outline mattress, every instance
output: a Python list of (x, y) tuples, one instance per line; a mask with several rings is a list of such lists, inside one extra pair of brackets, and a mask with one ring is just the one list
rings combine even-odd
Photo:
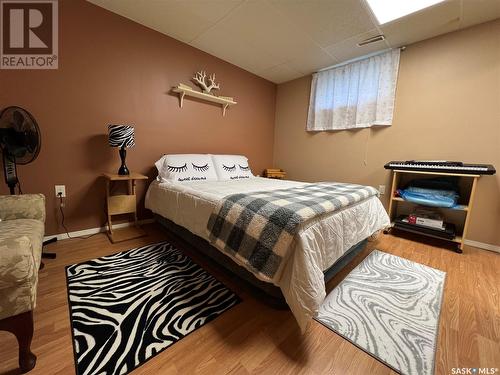
[[(285, 265), (281, 276), (276, 285), (281, 288), (284, 296), (302, 331), (306, 329), (308, 323), (315, 314), (326, 295), (323, 271), (329, 268), (351, 247), (389, 225), (389, 218), (378, 197), (374, 196), (342, 209), (308, 220), (300, 226), (292, 245), (291, 255)], [(248, 179), (225, 181), (195, 181), (179, 183), (161, 182), (156, 181), (152, 182), (146, 195), (145, 207), (183, 227), (198, 236), (208, 240), (207, 222), (217, 203), (224, 197), (230, 194), (263, 191), (301, 186), (306, 183), (296, 181), (278, 180), (257, 177)]]

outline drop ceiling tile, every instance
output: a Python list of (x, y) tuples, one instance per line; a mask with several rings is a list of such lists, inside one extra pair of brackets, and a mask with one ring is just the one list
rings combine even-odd
[(168, 1), (162, 0), (149, 0), (147, 1), (162, 3), (177, 3), (183, 7), (187, 13), (194, 15), (200, 18), (211, 22), (215, 22), (221, 19), (225, 15), (245, 1), (243, 0), (179, 0), (175, 1), (169, 0)]
[(352, 38), (347, 39), (339, 43), (334, 44), (326, 48), (326, 50), (329, 54), (333, 55), (341, 62), (389, 48), (385, 41), (376, 42), (360, 47), (357, 46), (357, 43), (374, 36), (379, 35), (379, 31), (377, 29), (373, 29), (368, 32), (359, 35)]
[(251, 72), (255, 74), (262, 71), (283, 63), (283, 60), (271, 55), (264, 51), (259, 46), (255, 46), (248, 42), (245, 42), (228, 28), (221, 25), (206, 32), (191, 42), (192, 46), (222, 59)]
[(339, 42), (345, 39), (362, 33), (374, 28), (374, 25), (369, 12), (362, 2), (364, 0), (317, 0), (313, 1), (281, 0), (269, 0), (273, 7), (295, 24), (297, 28), (305, 31), (316, 42), (323, 47)]
[(278, 84), (292, 80), (303, 76), (303, 74), (297, 71), (290, 67), (286, 64), (281, 64), (260, 72), (259, 71), (258, 75), (268, 80)]
[(469, 27), (475, 24), (486, 22), (500, 17), (500, 0), (463, 0), (463, 16), (461, 24), (461, 28)]
[(173, 37), (174, 38), (185, 42), (189, 42), (211, 26), (230, 12), (242, 2), (242, 0), (226, 1), (215, 1), (193, 0), (175, 1), (149, 0), (146, 7), (145, 2), (134, 0), (87, 0), (93, 3), (144, 25), (150, 28)]
[[(275, 82), (283, 82), (337, 63), (393, 46), (394, 47), (415, 42), (500, 17), (500, 0), (449, 0), (379, 27), (364, 0), (86, 0), (174, 38), (180, 40), (249, 71)], [(381, 29), (388, 40), (361, 47), (355, 46), (359, 41), (378, 34)]]
[(291, 60), (287, 62), (287, 65), (297, 71), (303, 73), (303, 75), (309, 74), (318, 70), (335, 64), (339, 62), (336, 58), (330, 55), (319, 47), (315, 46), (309, 50), (299, 54)]
[(280, 14), (266, 2), (261, 0), (251, 0), (246, 2), (212, 28), (214, 29), (223, 28), (227, 30), (233, 38), (237, 39), (242, 43), (248, 43), (259, 48), (263, 52), (276, 57), (284, 63), (309, 50), (316, 45), (309, 37), (302, 32), (291, 22)]
[(390, 45), (394, 47), (412, 43), (459, 29), (460, 22), (461, 8), (460, 0), (449, 0), (444, 2), (410, 15), (380, 26)]

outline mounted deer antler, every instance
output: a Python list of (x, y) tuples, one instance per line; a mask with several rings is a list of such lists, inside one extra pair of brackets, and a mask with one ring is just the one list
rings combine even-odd
[(198, 71), (192, 79), (199, 84), (202, 88), (202, 89), (206, 90), (206, 88), (207, 88), (205, 83), (206, 73), (205, 71), (200, 71), (199, 73)]
[(215, 83), (215, 80), (216, 76), (214, 72), (209, 78), (210, 86), (208, 87), (208, 91), (212, 90), (213, 89), (219, 89), (220, 87), (220, 85)]
[(206, 93), (210, 93), (212, 89), (219, 89), (220, 85), (215, 83), (215, 73), (209, 76), (208, 80), (210, 84), (211, 85), (207, 86), (206, 81), (206, 72), (204, 71), (199, 71), (201, 72), (196, 72), (195, 76), (193, 77), (193, 81), (197, 82), (202, 89), (202, 91)]

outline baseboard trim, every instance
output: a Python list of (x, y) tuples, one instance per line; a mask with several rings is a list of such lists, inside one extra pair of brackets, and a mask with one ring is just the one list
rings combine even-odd
[(467, 245), (478, 248), (495, 252), (500, 253), (500, 246), (480, 242), (471, 240), (465, 240), (464, 242), (466, 246)]
[[(78, 231), (69, 232), (70, 237), (78, 237), (91, 235), (99, 233), (106, 232), (108, 228), (107, 226), (102, 226), (104, 227), (99, 227), (86, 229)], [(43, 240), (47, 240), (55, 237), (59, 240), (71, 239), (65, 232), (60, 234), (45, 236)], [(131, 221), (126, 223), (122, 223), (113, 225), (113, 229), (125, 228), (134, 224)], [(139, 220), (138, 223), (141, 225), (153, 223), (156, 220), (152, 219)]]

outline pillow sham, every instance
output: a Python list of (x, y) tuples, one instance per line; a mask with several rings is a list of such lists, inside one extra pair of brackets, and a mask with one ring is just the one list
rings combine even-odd
[(168, 154), (170, 155), (165, 155), (154, 164), (158, 170), (158, 180), (164, 182), (209, 181), (213, 181), (217, 180), (217, 176), (211, 155), (207, 154)]
[(213, 160), (216, 172), (219, 180), (230, 180), (250, 178), (254, 177), (251, 170), (249, 166), (248, 160), (245, 156), (239, 155), (212, 155)]

